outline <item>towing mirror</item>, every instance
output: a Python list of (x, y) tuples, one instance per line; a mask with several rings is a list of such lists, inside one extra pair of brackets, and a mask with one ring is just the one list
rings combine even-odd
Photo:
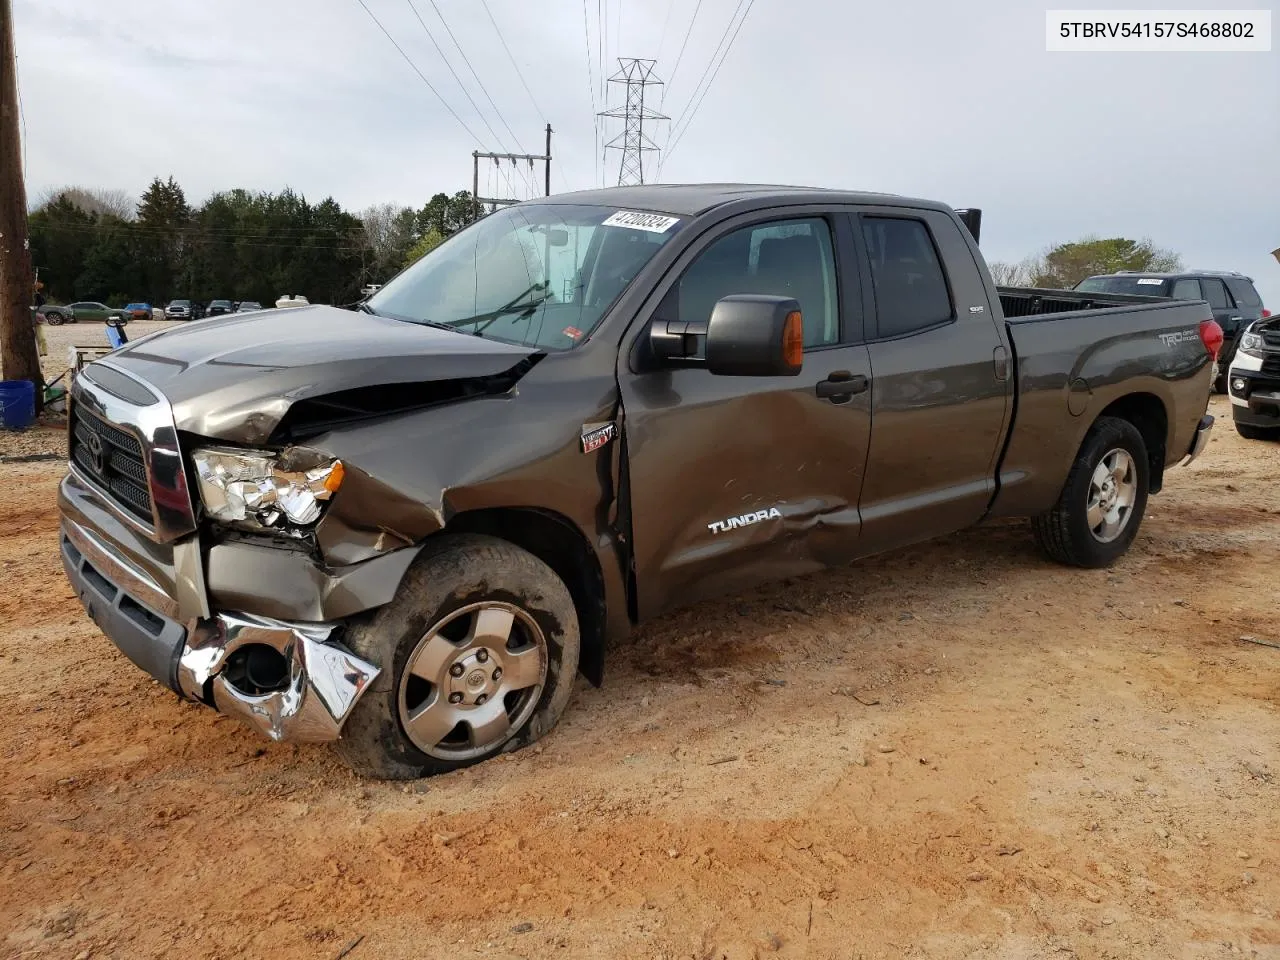
[[(747, 294), (725, 296), (715, 304), (709, 320), (704, 323), (655, 320), (650, 331), (650, 343), (654, 357), (673, 365), (702, 364), (713, 374), (731, 376), (793, 376), (800, 373), (803, 360), (803, 328), (799, 303), (792, 298)], [(704, 338), (703, 361), (697, 359), (699, 338)]]

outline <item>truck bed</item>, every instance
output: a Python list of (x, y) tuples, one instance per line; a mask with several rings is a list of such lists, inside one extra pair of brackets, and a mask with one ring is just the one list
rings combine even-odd
[(1205, 302), (1122, 295), (1101, 296), (1066, 291), (999, 288), (1015, 370), (1015, 415), (998, 478), (999, 490), (991, 512), (996, 515), (1033, 515), (1048, 508), (1056, 499), (1076, 451), (1094, 420), (1114, 403), (1127, 405), (1125, 413), (1143, 421), (1151, 455), (1152, 487), (1158, 491), (1163, 467), (1179, 462), (1187, 453), (1209, 397), (1212, 361), (1199, 335), (1199, 323), (1213, 316)]
[(1042, 318), (1050, 315), (1067, 314), (1085, 311), (1166, 303), (1171, 302), (1169, 298), (1122, 294), (1104, 294), (1040, 288), (1006, 287), (996, 287), (1006, 320), (1015, 320), (1025, 318)]

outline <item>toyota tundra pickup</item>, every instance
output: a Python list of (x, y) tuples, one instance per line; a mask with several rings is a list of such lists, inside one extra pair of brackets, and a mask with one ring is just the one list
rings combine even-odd
[(1035, 538), (1054, 561), (1096, 569), (1126, 552), (1168, 467), (1197, 457), (1208, 442), (1210, 373), (1223, 336), (1204, 302), (995, 287), (978, 248), (979, 213), (894, 196), (782, 187), (692, 185), (604, 189), (522, 203), (478, 220), (381, 288), (355, 312), (320, 306), (208, 319), (136, 340), (82, 370), (71, 391), (68, 472), (60, 488), (62, 562), (89, 615), (131, 661), (180, 697), (210, 705), (276, 740), (331, 741), (359, 772), (407, 779), (445, 771), (530, 744), (556, 725), (578, 674), (601, 684), (607, 645), (667, 609), (951, 533), (990, 517), (1029, 517)]

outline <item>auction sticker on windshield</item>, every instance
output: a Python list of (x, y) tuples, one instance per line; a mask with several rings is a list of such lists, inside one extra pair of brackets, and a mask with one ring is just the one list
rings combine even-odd
[(680, 218), (657, 214), (622, 211), (618, 211), (603, 221), (603, 226), (615, 226), (655, 233), (663, 233), (679, 222)]
[(1136, 281), (1138, 285), (1160, 285), (1164, 281), (1154, 278), (1143, 278)]

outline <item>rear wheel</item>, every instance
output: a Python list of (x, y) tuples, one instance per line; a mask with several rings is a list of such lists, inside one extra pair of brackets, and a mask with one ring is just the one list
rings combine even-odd
[(555, 726), (567, 703), (577, 671), (580, 644), (576, 610), (565, 584), (544, 562), (511, 543), (492, 537), (461, 534), (428, 546), (402, 582), (396, 600), (348, 632), (346, 642), (353, 652), (381, 666), (382, 672), (354, 709), (335, 747), (358, 773), (385, 779), (410, 779), (450, 771), (532, 743)]
[(1243, 438), (1251, 440), (1280, 440), (1280, 429), (1254, 426), (1236, 422), (1235, 427), (1238, 434)]
[(1108, 566), (1125, 553), (1136, 536), (1145, 509), (1149, 488), (1149, 464), (1146, 446), (1139, 431), (1129, 421), (1104, 416), (1097, 421), (1086, 436), (1057, 503), (1050, 511), (1033, 519), (1033, 529), (1037, 542), (1050, 558), (1068, 565), (1095, 568)]

